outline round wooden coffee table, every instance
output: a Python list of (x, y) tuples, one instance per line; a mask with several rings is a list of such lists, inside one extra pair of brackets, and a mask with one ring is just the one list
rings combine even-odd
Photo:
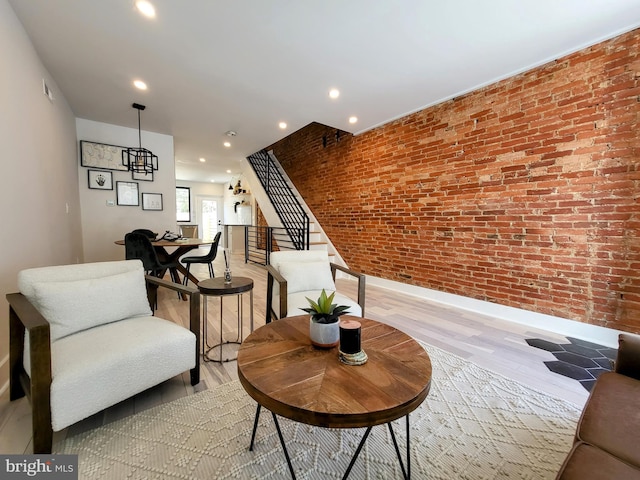
[[(305, 424), (333, 428), (349, 428), (368, 427), (343, 478), (347, 478), (372, 427), (381, 424), (388, 424), (404, 476), (410, 479), (409, 413), (416, 409), (428, 395), (431, 383), (431, 363), (427, 352), (410, 336), (390, 326), (369, 319), (353, 318), (362, 324), (362, 347), (368, 357), (368, 362), (359, 366), (348, 366), (339, 361), (338, 348), (318, 349), (312, 346), (309, 337), (309, 317), (305, 315), (277, 320), (257, 329), (244, 340), (238, 353), (238, 372), (240, 381), (247, 392), (258, 404), (250, 448), (252, 450), (261, 406), (271, 411), (292, 477), (296, 478), (276, 416), (282, 416)], [(406, 416), (407, 442), (406, 471), (390, 421)]]

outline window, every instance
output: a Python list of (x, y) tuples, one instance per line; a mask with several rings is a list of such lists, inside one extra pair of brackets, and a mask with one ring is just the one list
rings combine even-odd
[(176, 187), (176, 201), (177, 213), (176, 217), (178, 222), (191, 222), (190, 207), (190, 187)]

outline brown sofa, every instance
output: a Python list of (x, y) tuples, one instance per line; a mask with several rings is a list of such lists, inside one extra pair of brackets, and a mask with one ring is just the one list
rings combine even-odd
[(640, 480), (640, 336), (621, 334), (619, 338), (619, 348), (614, 372), (605, 373), (600, 376), (594, 386), (578, 423), (574, 444), (556, 478), (558, 480), (610, 480), (614, 479), (629, 480)]

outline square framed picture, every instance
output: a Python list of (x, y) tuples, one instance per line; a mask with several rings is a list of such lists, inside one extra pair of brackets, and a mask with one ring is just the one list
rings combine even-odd
[(88, 170), (88, 189), (113, 190), (113, 179), (112, 172), (107, 171), (95, 170)]
[(149, 210), (162, 211), (163, 209), (162, 194), (158, 193), (142, 193), (142, 210)]
[(117, 181), (116, 185), (117, 205), (128, 206), (139, 206), (139, 187), (137, 182), (129, 182)]

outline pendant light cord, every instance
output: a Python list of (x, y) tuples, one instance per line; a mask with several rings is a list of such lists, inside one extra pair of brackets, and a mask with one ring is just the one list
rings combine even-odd
[(139, 136), (139, 145), (140, 149), (142, 149), (141, 144), (141, 130), (140, 115), (140, 111), (138, 108), (138, 118)]

